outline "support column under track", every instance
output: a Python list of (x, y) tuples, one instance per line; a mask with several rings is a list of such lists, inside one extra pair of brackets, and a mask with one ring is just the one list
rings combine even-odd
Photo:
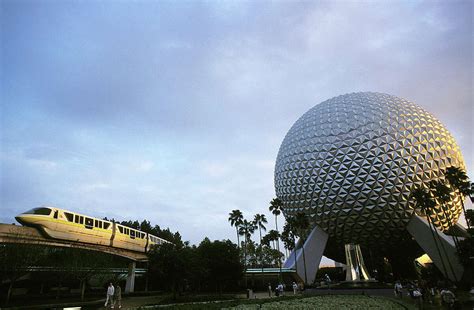
[(136, 263), (137, 262), (133, 261), (129, 263), (128, 272), (125, 289), (125, 293), (130, 293), (134, 292), (135, 277)]

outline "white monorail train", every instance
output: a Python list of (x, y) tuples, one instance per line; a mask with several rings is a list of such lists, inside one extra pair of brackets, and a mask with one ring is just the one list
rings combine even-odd
[(117, 223), (92, 217), (53, 207), (40, 207), (25, 212), (15, 217), (17, 221), (23, 225), (36, 227), (49, 237), (57, 239), (111, 246), (141, 252), (148, 252), (153, 246), (170, 242), (161, 238)]

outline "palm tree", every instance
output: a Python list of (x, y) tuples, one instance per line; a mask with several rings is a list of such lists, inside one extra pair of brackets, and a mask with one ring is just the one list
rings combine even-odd
[[(275, 227), (278, 234), (279, 236), (278, 223), (277, 221), (278, 215), (280, 215), (282, 211), (283, 205), (282, 201), (278, 198), (274, 198), (270, 203), (269, 209), (275, 217)], [(276, 243), (278, 252), (280, 252), (279, 242), (279, 238), (277, 238)], [(281, 261), (279, 261), (280, 275), (280, 279), (281, 277), (281, 271), (282, 267), (281, 265)]]
[(277, 250), (276, 243), (279, 239), (280, 235), (278, 231), (274, 230), (270, 230), (267, 235), (269, 237), (269, 241), (272, 241), (273, 245), (273, 249), (276, 250)]
[[(431, 180), (428, 185), (430, 192), (434, 197), (440, 204), (441, 208), (450, 228), (454, 225), (452, 222), (452, 213), (450, 209), (449, 215), (446, 209), (446, 204), (451, 201), (451, 195), (450, 197), (451, 192), (450, 188), (443, 182), (438, 180)], [(457, 247), (457, 238), (454, 234), (454, 240)]]
[(244, 255), (245, 269), (247, 266), (247, 252), (246, 250), (248, 241), (249, 241), (251, 236), (254, 232), (257, 227), (256, 226), (253, 221), (249, 221), (245, 219), (244, 219), (239, 227), (239, 234), (244, 236)]
[[(445, 177), (448, 182), (450, 186), (453, 190), (458, 192), (461, 196), (461, 202), (464, 215), (467, 220), (465, 205), (464, 204), (464, 197), (472, 195), (473, 193), (470, 180), (465, 171), (457, 167), (452, 166), (446, 169)], [(466, 220), (468, 231), (470, 228), (470, 223)]]
[[(257, 226), (259, 230), (260, 240), (260, 247), (262, 243), (262, 236), (261, 232), (262, 228), (265, 232), (266, 230), (265, 224), (267, 223), (267, 220), (264, 214), (256, 214), (254, 218), (254, 222), (256, 226)], [(262, 262), (262, 258), (260, 254), (260, 259)], [(262, 265), (262, 273), (263, 271), (263, 263)]]
[[(245, 272), (246, 274), (248, 261), (247, 258), (247, 246), (250, 240), (251, 235), (252, 235), (257, 227), (256, 226), (253, 221), (249, 221), (245, 219), (244, 219), (239, 227), (239, 234), (244, 236), (244, 266)], [(245, 276), (245, 284), (247, 287), (247, 276)]]
[(427, 211), (431, 211), (434, 208), (436, 204), (434, 200), (431, 195), (426, 188), (422, 187), (415, 187), (411, 192), (411, 198), (413, 198), (416, 206), (420, 208), (422, 212), (426, 215), (429, 226), (438, 254), (440, 258), (445, 275), (447, 276), (447, 269), (442, 255), (439, 247), (437, 238), (435, 236), (435, 232), (437, 236), (436, 228), (435, 228), (430, 215)]
[(243, 216), (241, 211), (239, 210), (232, 210), (232, 211), (229, 215), (228, 221), (231, 223), (231, 226), (235, 226), (236, 230), (237, 237), (237, 241), (238, 247), (240, 247), (239, 232), (239, 228), (243, 221)]
[(268, 223), (267, 222), (267, 220), (264, 214), (256, 214), (254, 218), (254, 222), (255, 224), (258, 228), (259, 229), (260, 241), (261, 242), (262, 237), (261, 232), (262, 228), (265, 232), (266, 230), (266, 228), (264, 224)]
[[(433, 180), (429, 182), (429, 186), (430, 194), (439, 202), (445, 218), (447, 219), (448, 224), (449, 228), (453, 226), (452, 220), (452, 212), (447, 214), (445, 206), (451, 199), (450, 194), (450, 190), (448, 186), (442, 182), (437, 180)], [(444, 244), (440, 242), (442, 249), (446, 256), (448, 264), (457, 283), (456, 275), (453, 268), (445, 249)], [(454, 236), (454, 240), (457, 251), (458, 249), (458, 241), (456, 236)], [(439, 239), (439, 235), (437, 234), (437, 235)]]
[(291, 253), (292, 250), (294, 250), (295, 268), (297, 273), (297, 269), (296, 258), (297, 258), (296, 253), (296, 240), (293, 227), (292, 228), (292, 223), (291, 218), (289, 218), (283, 228), (282, 234), (281, 235), (281, 239), (283, 242), (286, 249)]
[(275, 198), (271, 200), (269, 208), (269, 212), (270, 210), (274, 216), (275, 214), (275, 221), (276, 229), (278, 232), (277, 217), (277, 216), (281, 214), (282, 209), (283, 205), (282, 201), (278, 198)]
[(273, 241), (271, 236), (269, 233), (267, 234), (262, 237), (261, 244), (268, 247), (270, 246), (270, 242)]

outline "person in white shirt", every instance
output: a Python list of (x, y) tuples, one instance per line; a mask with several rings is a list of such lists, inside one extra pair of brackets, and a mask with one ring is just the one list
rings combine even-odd
[(442, 303), (448, 306), (448, 308), (452, 308), (454, 305), (456, 301), (456, 298), (453, 292), (447, 288), (445, 288), (441, 290), (440, 294)]
[(396, 296), (402, 298), (402, 286), (400, 282), (398, 281), (397, 281), (394, 286), (394, 291)]
[(106, 301), (104, 305), (106, 308), (109, 301), (110, 299), (110, 303), (112, 306), (113, 308), (114, 301), (113, 303), (113, 298), (115, 290), (113, 285), (114, 284), (110, 283), (107, 289), (107, 296)]
[(279, 287), (280, 296), (283, 296), (284, 294), (284, 288), (283, 283), (282, 285), (280, 282)]
[(296, 295), (298, 288), (298, 284), (297, 286), (296, 282), (293, 282), (292, 288), (293, 288), (294, 295)]

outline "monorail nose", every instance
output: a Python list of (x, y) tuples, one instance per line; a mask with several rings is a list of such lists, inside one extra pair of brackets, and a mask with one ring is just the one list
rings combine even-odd
[(27, 225), (27, 222), (24, 215), (22, 214), (19, 215), (15, 217), (16, 221), (23, 225)]

